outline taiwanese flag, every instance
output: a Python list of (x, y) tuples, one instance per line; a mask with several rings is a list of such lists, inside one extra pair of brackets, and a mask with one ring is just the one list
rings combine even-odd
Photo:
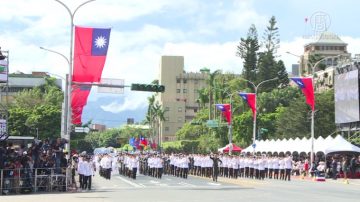
[(72, 80), (75, 82), (99, 82), (101, 78), (103, 68), (105, 63), (109, 42), (110, 33), (111, 29), (109, 28), (106, 29), (102, 28), (87, 28), (75, 26), (75, 34), (74, 57), (74, 65), (73, 76)]
[(141, 136), (140, 139), (140, 145), (144, 147), (148, 145), (148, 143), (145, 137)]
[(253, 115), (254, 120), (256, 116), (256, 94), (254, 93), (239, 93), (239, 94), (242, 98), (248, 105), (251, 108)]
[(306, 98), (306, 102), (311, 108), (314, 112), (315, 104), (315, 99), (313, 86), (312, 82), (312, 78), (291, 78), (301, 89)]
[(80, 125), (81, 123), (81, 118), (84, 106), (87, 104), (87, 99), (89, 95), (91, 89), (91, 85), (74, 85), (72, 86), (71, 97), (71, 101), (72, 119), (72, 123), (76, 125)]
[(221, 110), (223, 115), (226, 119), (228, 123), (229, 126), (231, 123), (231, 108), (230, 104), (216, 104), (216, 107), (220, 110)]

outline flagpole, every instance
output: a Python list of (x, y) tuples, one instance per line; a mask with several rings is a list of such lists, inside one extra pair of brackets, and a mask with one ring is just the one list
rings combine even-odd
[(257, 85), (255, 85), (252, 81), (242, 78), (239, 79), (246, 81), (252, 85), (254, 89), (255, 97), (255, 111), (253, 119), (253, 145), (252, 143), (253, 150), (253, 154), (255, 154), (255, 150), (256, 144), (255, 145), (256, 138), (256, 134), (257, 116), (257, 96), (258, 88), (263, 84), (268, 82), (273, 81), (278, 79), (278, 77), (276, 77), (271, 79), (265, 80), (261, 82)]
[[(67, 132), (66, 134), (67, 129), (67, 125), (68, 109), (67, 110), (68, 102), (68, 85), (67, 80), (68, 75), (67, 74), (65, 78), (63, 77), (55, 74), (49, 73), (47, 73), (60, 77), (63, 81), (64, 79), (65, 84), (64, 95), (64, 105), (62, 111), (62, 118), (64, 126), (64, 128), (62, 125), (62, 131), (61, 138), (66, 138)], [(69, 67), (70, 67), (70, 62), (68, 58), (64, 55), (56, 51), (42, 47), (38, 47), (41, 49), (58, 55), (65, 59)]]
[[(314, 121), (315, 113), (315, 105), (312, 109), (311, 118), (311, 154), (310, 152), (311, 169), (313, 169), (314, 163), (314, 133), (315, 133), (314, 129), (315, 125)], [(339, 55), (333, 56), (329, 56), (325, 57), (313, 64), (309, 61), (307, 61), (309, 65), (310, 65), (312, 70), (311, 75), (312, 82), (314, 93), (315, 91), (315, 80), (314, 82), (315, 76), (314, 77), (315, 71), (315, 69), (318, 64), (323, 61), (330, 58), (334, 58), (342, 56), (340, 53)], [(301, 56), (294, 54), (288, 51), (285, 53), (292, 55), (296, 57), (301, 58)], [(315, 100), (315, 95), (314, 98)]]
[(69, 74), (68, 79), (66, 83), (68, 88), (67, 87), (67, 92), (65, 96), (67, 97), (67, 106), (64, 107), (67, 111), (67, 115), (66, 120), (67, 124), (66, 125), (67, 127), (65, 132), (67, 136), (65, 136), (68, 141), (68, 156), (70, 157), (71, 152), (70, 143), (71, 138), (70, 135), (72, 128), (71, 124), (72, 124), (71, 98), (72, 84), (72, 76), (73, 56), (73, 38), (74, 32), (73, 34), (74, 22), (74, 17), (79, 8), (86, 4), (97, 0), (90, 0), (86, 1), (81, 4), (72, 12), (71, 11), (68, 6), (61, 1), (59, 0), (54, 0), (63, 6), (67, 11), (70, 17), (70, 46), (69, 67)]

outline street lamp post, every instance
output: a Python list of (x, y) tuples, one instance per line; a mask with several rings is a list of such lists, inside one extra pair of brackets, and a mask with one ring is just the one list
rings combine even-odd
[[(257, 116), (257, 98), (255, 100), (255, 109), (256, 109), (254, 114), (253, 123), (253, 153), (255, 153), (255, 148), (256, 132)], [(273, 81), (278, 79), (278, 77), (270, 79), (266, 80), (265, 80), (261, 82), (257, 85), (256, 86), (253, 82), (243, 78), (240, 78), (245, 81), (246, 81), (252, 85), (254, 89), (255, 97), (257, 97), (257, 93), (259, 87), (263, 84), (268, 82)]]
[(230, 109), (231, 115), (230, 120), (230, 124), (228, 128), (230, 129), (228, 130), (229, 136), (229, 154), (233, 153), (232, 152), (233, 147), (232, 144), (232, 126), (233, 120), (232, 116), (233, 112), (232, 99), (233, 95), (237, 94), (240, 92), (235, 92), (231, 94), (230, 95)]
[(66, 137), (68, 140), (69, 154), (71, 154), (70, 147), (70, 138), (72, 113), (71, 110), (71, 96), (72, 80), (72, 76), (73, 56), (72, 58), (73, 52), (73, 38), (74, 32), (73, 34), (74, 24), (74, 17), (79, 8), (88, 3), (95, 1), (96, 0), (90, 0), (86, 1), (81, 4), (72, 12), (71, 11), (68, 6), (61, 1), (59, 0), (54, 0), (63, 6), (67, 11), (70, 17), (70, 54), (68, 62), (69, 62), (69, 74), (67, 80), (67, 100), (65, 108), (67, 111), (66, 116), (67, 114), (66, 121)]
[[(68, 85), (67, 78), (63, 78), (62, 76), (56, 75), (65, 81), (64, 99), (64, 105), (62, 111), (62, 115), (64, 122), (64, 126), (62, 126), (63, 137), (68, 137), (67, 135), (67, 131), (68, 107), (68, 89)], [(70, 67), (70, 62), (68, 58), (64, 55), (56, 51), (42, 47), (40, 47), (40, 49), (56, 54), (60, 56), (64, 59), (65, 59), (69, 67)], [(48, 73), (51, 74), (53, 73)]]
[[(311, 117), (311, 151), (310, 155), (311, 167), (312, 169), (314, 165), (314, 122), (315, 110), (312, 110)], [(318, 61), (314, 64), (308, 61), (309, 65), (310, 64), (312, 72), (311, 79), (312, 77), (312, 84), (315, 91), (315, 85), (314, 78), (315, 70), (316, 66), (322, 62), (323, 61), (330, 58), (334, 58), (342, 56), (341, 53), (340, 55), (334, 56), (329, 56), (325, 57)], [(286, 53), (294, 56), (297, 57), (301, 58), (301, 56), (294, 54), (288, 51)]]

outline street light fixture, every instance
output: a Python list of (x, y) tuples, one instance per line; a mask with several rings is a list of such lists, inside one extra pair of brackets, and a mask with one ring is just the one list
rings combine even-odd
[(74, 17), (79, 8), (91, 2), (96, 1), (94, 0), (90, 0), (86, 1), (81, 4), (72, 12), (66, 4), (59, 0), (54, 0), (63, 6), (67, 11), (70, 17), (70, 54), (68, 62), (69, 64), (69, 75), (67, 79), (68, 80), (67, 85), (67, 104), (65, 108), (67, 110), (66, 129), (66, 136), (68, 140), (69, 154), (71, 154), (70, 145), (70, 138), (72, 113), (71, 112), (71, 104), (70, 106), (71, 100), (71, 94), (72, 78), (72, 74), (73, 56), (72, 58), (73, 53), (73, 49), (74, 21)]
[[(68, 109), (69, 105), (68, 104), (68, 84), (67, 79), (61, 76), (54, 74), (52, 74), (59, 77), (63, 80), (65, 81), (64, 98), (64, 102), (63, 100), (64, 105), (62, 111), (63, 124), (64, 124), (61, 129), (62, 133), (61, 135), (63, 139), (64, 138), (65, 138), (69, 140), (69, 136), (67, 136), (67, 131)], [(40, 47), (40, 49), (56, 54), (60, 56), (64, 59), (65, 59), (68, 64), (69, 68), (70, 66), (70, 62), (68, 58), (64, 55), (56, 51), (42, 47)], [(53, 73), (49, 73), (47, 74), (51, 74)]]
[[(315, 110), (312, 110), (311, 117), (311, 152), (310, 156), (311, 155), (310, 159), (311, 163), (311, 168), (313, 168), (314, 164), (314, 122)], [(321, 62), (330, 58), (334, 58), (342, 56), (341, 54), (339, 55), (333, 56), (329, 56), (325, 57), (318, 61), (314, 64), (313, 65), (310, 61), (306, 61), (310, 64), (312, 71), (312, 76), (311, 74), (312, 81), (312, 85), (315, 91), (315, 84), (314, 79), (315, 69), (317, 65), (321, 63)], [(301, 56), (294, 54), (288, 51), (285, 53), (301, 58)]]
[[(256, 143), (255, 145), (256, 137), (256, 132), (257, 116), (257, 99), (255, 99), (255, 108), (256, 110), (254, 114), (253, 123), (253, 150), (254, 148), (253, 153), (255, 153), (255, 149)], [(239, 79), (246, 81), (252, 85), (254, 89), (255, 97), (257, 97), (257, 92), (259, 87), (263, 84), (268, 82), (277, 80), (279, 78), (277, 77), (271, 79), (265, 80), (261, 82), (257, 85), (255, 85), (252, 81), (242, 78)]]

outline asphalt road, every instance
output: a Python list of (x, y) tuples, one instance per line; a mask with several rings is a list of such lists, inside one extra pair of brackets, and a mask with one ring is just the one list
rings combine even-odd
[(189, 176), (188, 180), (165, 175), (162, 179), (158, 179), (146, 176), (138, 176), (136, 180), (131, 179), (117, 175), (113, 175), (111, 180), (106, 180), (98, 176), (93, 177), (93, 190), (74, 193), (30, 194), (32, 195), (4, 196), (0, 196), (0, 202), (6, 201), (23, 202), (106, 202), (117, 202), (121, 201), (132, 202), (193, 202), (242, 201), (264, 201), (288, 202), (307, 201), (322, 202), (335, 202), (360, 201), (360, 180), (353, 180), (348, 184), (344, 184), (342, 180), (335, 181), (331, 180), (324, 182), (316, 182), (309, 180), (296, 179), (291, 181), (266, 180), (262, 181), (250, 179), (239, 179), (235, 180), (222, 178), (216, 183), (209, 179)]

